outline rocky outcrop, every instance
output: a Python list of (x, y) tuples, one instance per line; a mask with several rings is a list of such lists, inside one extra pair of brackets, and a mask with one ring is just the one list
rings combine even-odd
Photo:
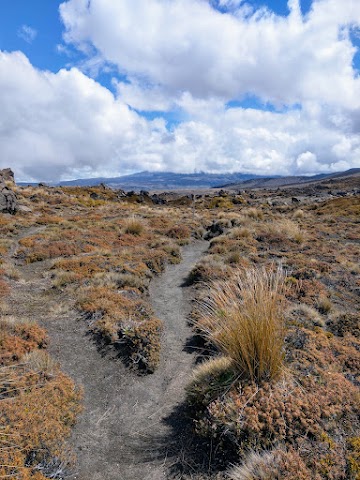
[(16, 196), (14, 192), (9, 185), (9, 183), (14, 183), (14, 175), (11, 169), (0, 170), (0, 212), (7, 213), (15, 214), (18, 209), (18, 202)]
[(0, 170), (0, 181), (5, 182), (11, 182), (13, 185), (15, 182), (14, 178), (14, 174), (13, 172), (10, 168), (8, 168)]

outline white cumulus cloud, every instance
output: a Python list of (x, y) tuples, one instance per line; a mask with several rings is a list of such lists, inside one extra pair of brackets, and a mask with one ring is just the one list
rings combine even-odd
[(19, 179), (35, 179), (70, 178), (74, 176), (104, 174), (111, 176), (147, 166), (151, 168), (151, 161), (146, 160), (146, 151), (153, 153), (152, 143), (159, 144), (162, 134), (158, 125), (148, 122), (131, 111), (125, 104), (118, 100), (105, 88), (76, 69), (60, 70), (57, 74), (36, 70), (21, 52), (8, 53), (0, 52), (0, 166), (13, 166)]
[[(360, 27), (360, 3), (356, 0), (314, 0), (311, 10), (303, 17), (297, 0), (289, 0), (290, 15), (282, 17), (265, 8), (254, 10), (243, 0), (67, 0), (59, 8), (65, 27), (64, 39), (71, 48), (76, 47), (85, 55), (80, 65), (54, 73), (35, 69), (22, 52), (0, 52), (0, 167), (12, 166), (19, 180), (45, 180), (100, 176), (115, 176), (141, 170), (170, 170), (178, 172), (207, 171), (239, 171), (263, 174), (306, 174), (337, 171), (360, 166), (360, 78), (354, 63), (355, 47), (351, 40)], [(273, 105), (273, 109), (240, 108), (236, 101), (251, 95), (257, 97), (260, 104)], [(113, 75), (114, 94), (92, 77), (105, 69)]]
[(250, 16), (243, 2), (223, 1), (218, 4), (234, 7), (228, 13), (222, 13), (206, 0), (123, 0), (119, 1), (99, 0), (70, 0), (61, 4), (60, 11), (66, 29), (65, 40), (86, 51), (93, 47), (106, 60), (118, 66), (119, 71), (132, 77), (164, 87), (168, 93), (176, 94), (180, 91), (188, 91), (194, 96), (204, 98), (216, 96), (229, 100), (251, 93), (277, 104), (292, 104), (309, 100), (351, 107), (360, 106), (360, 81), (353, 66), (353, 60), (356, 50), (350, 39), (350, 31), (360, 25), (360, 3), (356, 0), (315, 0), (309, 14), (304, 19), (297, 0), (289, 0), (290, 14), (286, 17), (278, 16), (266, 9), (254, 11)]
[(8, 53), (0, 52), (0, 167), (11, 166), (15, 171), (18, 180), (50, 180), (103, 175), (112, 176), (140, 170), (170, 170), (181, 172), (198, 170), (219, 171), (240, 171), (266, 174), (313, 173), (320, 171), (332, 171), (359, 166), (360, 150), (359, 135), (350, 131), (342, 131), (332, 123), (323, 124), (315, 109), (277, 113), (238, 108), (227, 109), (217, 101), (195, 100), (187, 93), (180, 101), (190, 117), (178, 125), (168, 128), (163, 119), (147, 120), (129, 108), (124, 102), (98, 83), (76, 69), (61, 70), (56, 74), (35, 69), (21, 52)]

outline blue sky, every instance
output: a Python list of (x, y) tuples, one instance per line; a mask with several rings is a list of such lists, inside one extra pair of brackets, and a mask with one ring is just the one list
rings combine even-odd
[[(62, 68), (67, 68), (80, 62), (85, 57), (77, 49), (68, 44), (66, 46), (66, 52), (59, 51), (58, 46), (63, 44), (64, 25), (60, 18), (59, 7), (63, 0), (0, 0), (0, 50), (10, 51), (19, 50), (24, 52), (34, 66), (38, 68), (55, 72)], [(287, 16), (289, 12), (287, 0), (248, 0), (247, 3), (257, 9), (265, 6), (278, 15)], [(242, 103), (238, 101), (233, 104), (264, 109), (273, 109), (273, 105), (267, 105), (252, 96), (247, 96)], [(111, 80), (117, 74), (114, 70), (110, 73), (99, 72), (94, 76), (103, 85), (113, 91), (113, 86)], [(34, 39), (28, 38), (27, 40), (21, 35), (21, 31), (24, 26), (30, 27), (37, 33)], [(301, 9), (305, 15), (311, 7), (312, 0), (301, 0)], [(219, 11), (224, 11), (217, 2), (213, 2)], [(154, 113), (141, 112), (145, 116), (153, 117)], [(174, 115), (165, 115), (172, 122)]]
[[(48, 69), (56, 71), (63, 67), (67, 60), (64, 56), (57, 54), (56, 49), (56, 45), (62, 43), (62, 36), (63, 26), (60, 20), (58, 8), (61, 2), (54, 0), (2, 0), (0, 3), (0, 49), (9, 51), (20, 50), (24, 52), (35, 66), (42, 69)], [(37, 34), (34, 40), (28, 42), (19, 36), (19, 32), (23, 25), (28, 26), (36, 30)]]
[(0, 0), (0, 166), (13, 166), (23, 180), (123, 174), (141, 170), (207, 171), (240, 171), (266, 174), (313, 173), (333, 171), (359, 166), (360, 150), (359, 70), (360, 66), (360, 3), (353, 0), (177, 0), (91, 0), (89, 8), (88, 0)]

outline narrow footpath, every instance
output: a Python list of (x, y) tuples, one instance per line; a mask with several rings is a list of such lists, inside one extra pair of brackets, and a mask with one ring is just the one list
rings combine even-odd
[[(189, 289), (184, 283), (189, 272), (207, 248), (207, 242), (194, 242), (183, 249), (183, 259), (180, 264), (168, 266), (164, 274), (153, 279), (150, 286), (150, 295), (155, 314), (165, 323), (162, 344), (162, 355), (160, 367), (152, 375), (138, 376), (126, 367), (114, 353), (100, 352), (85, 324), (68, 305), (72, 303), (71, 299), (51, 297), (48, 292), (49, 281), (45, 274), (46, 268), (40, 263), (19, 267), (23, 278), (13, 290), (13, 301), (16, 305), (14, 314), (32, 317), (47, 329), (50, 339), (50, 353), (61, 364), (61, 368), (84, 388), (84, 410), (74, 431), (71, 441), (77, 456), (77, 470), (69, 479), (74, 480), (154, 480), (185, 477), (171, 473), (171, 467), (180, 461), (183, 454), (182, 448), (180, 417), (176, 418), (176, 412), (184, 399), (184, 388), (191, 374), (194, 356), (185, 346), (192, 333), (186, 321), (191, 308)], [(173, 417), (173, 423), (168, 420)]]

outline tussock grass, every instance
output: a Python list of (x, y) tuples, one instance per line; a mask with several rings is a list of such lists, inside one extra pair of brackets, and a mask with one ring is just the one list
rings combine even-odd
[(243, 214), (254, 220), (263, 220), (264, 216), (263, 212), (260, 210), (254, 207), (250, 208), (243, 210)]
[(289, 325), (300, 326), (304, 326), (309, 329), (313, 329), (316, 327), (325, 327), (325, 322), (317, 310), (309, 305), (301, 303), (300, 304), (294, 303), (287, 309), (286, 316), (287, 321)]
[(2, 269), (5, 271), (4, 274), (6, 278), (13, 280), (19, 281), (21, 276), (19, 270), (14, 266), (8, 263), (3, 263), (2, 265)]
[(304, 232), (300, 227), (298, 223), (286, 218), (282, 218), (277, 220), (270, 223), (264, 225), (262, 229), (263, 233), (267, 237), (269, 241), (277, 241), (281, 242), (286, 240), (293, 241), (298, 244), (302, 244), (306, 240), (306, 236)]
[(198, 404), (200, 403), (206, 405), (231, 386), (236, 379), (236, 373), (233, 366), (233, 362), (231, 358), (223, 356), (219, 356), (205, 361), (194, 369), (191, 380), (187, 386), (186, 389), (188, 401), (192, 404)]
[(325, 315), (329, 314), (333, 308), (333, 306), (331, 300), (324, 295), (321, 295), (318, 299), (317, 304), (318, 305), (316, 305), (319, 312)]
[(131, 218), (126, 222), (125, 229), (125, 233), (126, 233), (137, 236), (141, 235), (144, 229), (144, 225), (142, 224), (140, 220), (138, 220), (135, 218)]
[(22, 358), (22, 363), (26, 365), (29, 369), (39, 373), (44, 373), (48, 374), (53, 375), (59, 372), (59, 368), (57, 364), (53, 359), (46, 351), (42, 350), (32, 350), (24, 355)]
[(221, 352), (232, 360), (234, 366), (241, 376), (256, 382), (273, 379), (279, 376), (282, 370), (283, 362), (283, 349), (285, 329), (283, 296), (285, 275), (280, 267), (274, 271), (268, 271), (264, 268), (254, 268), (243, 271), (239, 269), (231, 280), (226, 280), (213, 284), (211, 292), (209, 296), (200, 307), (201, 315), (198, 326), (209, 340)]
[(264, 452), (260, 453), (252, 452), (247, 458), (245, 463), (241, 465), (233, 467), (228, 473), (228, 480), (270, 480), (275, 472), (276, 468), (275, 463), (275, 458), (273, 452)]
[(304, 210), (300, 209), (298, 209), (294, 212), (293, 217), (293, 219), (297, 220), (301, 220), (305, 218), (305, 214)]
[(301, 480), (307, 480), (311, 477), (311, 473), (307, 468), (301, 459), (297, 451), (282, 446), (272, 451), (265, 450), (260, 452), (250, 452), (241, 465), (235, 466), (228, 472), (227, 477), (230, 480), (270, 480), (277, 479), (288, 480), (292, 479)]
[(247, 238), (251, 237), (253, 232), (252, 231), (251, 229), (244, 227), (237, 227), (232, 229), (229, 235), (230, 238), (232, 239), (239, 240), (237, 239)]

